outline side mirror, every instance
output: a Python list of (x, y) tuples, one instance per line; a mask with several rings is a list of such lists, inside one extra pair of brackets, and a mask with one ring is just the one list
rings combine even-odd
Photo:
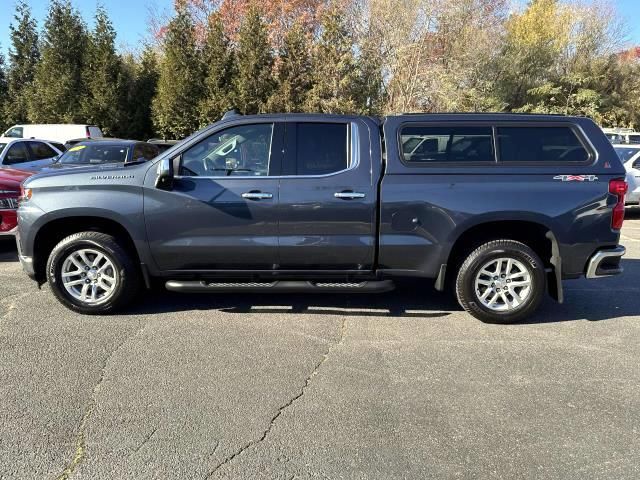
[(173, 161), (169, 158), (164, 158), (158, 165), (156, 182), (155, 184), (156, 188), (164, 190), (172, 190), (173, 186), (174, 176)]

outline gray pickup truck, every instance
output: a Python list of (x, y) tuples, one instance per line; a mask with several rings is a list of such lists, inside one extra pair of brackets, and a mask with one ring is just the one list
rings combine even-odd
[(588, 118), (505, 114), (431, 114), (390, 116), (385, 118), (302, 114), (243, 116), (232, 114), (186, 139), (151, 161), (39, 174), (25, 181), (19, 211), (18, 247), (23, 269), (40, 284), (48, 281), (54, 294), (65, 306), (82, 313), (109, 313), (130, 303), (140, 288), (160, 282), (169, 290), (183, 292), (259, 291), (264, 292), (380, 292), (393, 288), (396, 278), (430, 279), (437, 290), (454, 290), (462, 307), (482, 321), (504, 323), (522, 320), (538, 307), (546, 292), (562, 302), (562, 279), (596, 278), (620, 273), (624, 248), (618, 244), (624, 214), (625, 170), (603, 132)]

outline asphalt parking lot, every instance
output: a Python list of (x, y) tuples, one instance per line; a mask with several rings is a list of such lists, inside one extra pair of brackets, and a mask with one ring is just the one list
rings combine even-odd
[(0, 242), (0, 479), (49, 479), (364, 478), (513, 478), (640, 479), (640, 211), (631, 211), (621, 241), (628, 248), (623, 276), (602, 280), (565, 282), (566, 303), (560, 306), (549, 300), (529, 323), (508, 326), (484, 325), (461, 311), (447, 298), (420, 284), (377, 296), (253, 295), (183, 296), (166, 293), (148, 294), (127, 314), (109, 317), (87, 317), (73, 314), (57, 303), (46, 287), (39, 291), (21, 272), (12, 242)]

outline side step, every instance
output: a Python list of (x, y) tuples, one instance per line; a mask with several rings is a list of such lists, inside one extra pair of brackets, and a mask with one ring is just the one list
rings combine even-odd
[(324, 293), (379, 293), (393, 290), (395, 286), (391, 280), (354, 282), (302, 281), (243, 282), (219, 282), (197, 281), (181, 281), (173, 280), (165, 283), (167, 290), (186, 293), (204, 293), (227, 292), (231, 291), (255, 293), (264, 292), (287, 293), (309, 292)]

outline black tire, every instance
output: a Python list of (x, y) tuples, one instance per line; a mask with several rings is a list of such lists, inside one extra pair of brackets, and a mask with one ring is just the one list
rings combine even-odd
[[(490, 323), (506, 324), (520, 321), (532, 315), (538, 308), (544, 296), (546, 289), (546, 277), (544, 265), (538, 255), (529, 247), (523, 243), (511, 240), (501, 239), (485, 243), (470, 253), (459, 269), (456, 281), (456, 295), (459, 303), (466, 311), (483, 322)], [(490, 289), (486, 302), (491, 300), (497, 294), (501, 305), (496, 305), (493, 309), (484, 304), (476, 288), (476, 280), (482, 268), (499, 259), (511, 259), (524, 266), (529, 275), (530, 283), (530, 290), (523, 294), (525, 288), (519, 287), (518, 295), (522, 294), (524, 298), (518, 306), (507, 306), (508, 302), (516, 304), (516, 297), (503, 287), (514, 288), (506, 284), (506, 277), (486, 287), (481, 286), (479, 289)], [(508, 309), (501, 311), (495, 310), (501, 306)], [(487, 282), (485, 275), (480, 280)], [(501, 290), (503, 294), (497, 293), (497, 290)], [(493, 281), (494, 276), (487, 281)]]
[[(123, 308), (131, 302), (138, 292), (141, 278), (140, 271), (132, 256), (113, 236), (99, 232), (89, 231), (74, 234), (67, 237), (55, 246), (50, 255), (47, 264), (47, 277), (51, 290), (60, 302), (71, 310), (84, 314), (108, 314)], [(67, 291), (62, 281), (62, 270), (65, 259), (72, 253), (82, 249), (91, 249), (105, 255), (112, 264), (116, 273), (116, 284), (111, 294), (105, 300), (94, 303), (86, 303), (75, 298)]]

